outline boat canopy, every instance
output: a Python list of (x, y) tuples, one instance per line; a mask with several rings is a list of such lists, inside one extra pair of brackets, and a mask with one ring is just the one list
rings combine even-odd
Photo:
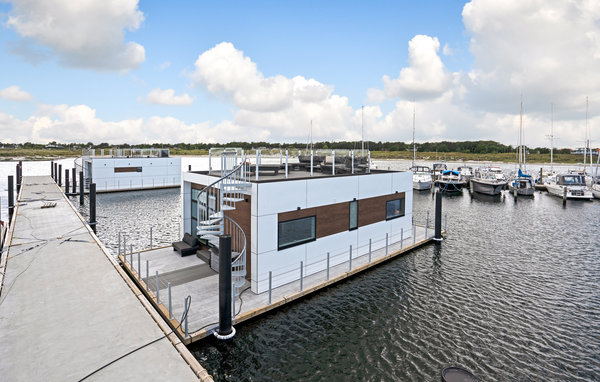
[(518, 172), (518, 177), (521, 178), (531, 178), (531, 175), (526, 174), (521, 171), (521, 169), (519, 169)]
[(455, 175), (457, 176), (461, 174), (458, 171), (454, 170), (447, 170), (442, 172), (443, 175)]

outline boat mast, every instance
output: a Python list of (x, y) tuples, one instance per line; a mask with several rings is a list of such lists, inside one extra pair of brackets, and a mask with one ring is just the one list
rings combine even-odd
[(415, 106), (413, 103), (413, 156), (412, 167), (416, 166), (415, 165), (416, 157), (416, 152), (415, 133)]
[(364, 154), (364, 105), (362, 105), (361, 108), (361, 157), (365, 158), (364, 157), (365, 155)]
[(553, 141), (554, 137), (553, 132), (553, 103), (551, 103), (551, 132), (550, 136), (551, 144), (551, 173), (553, 173)]
[(522, 159), (523, 155), (522, 140), (523, 116), (523, 106), (522, 95), (521, 93), (520, 113), (520, 118), (519, 139), (519, 149), (518, 153), (519, 159), (519, 170), (522, 170), (521, 165), (522, 167)]

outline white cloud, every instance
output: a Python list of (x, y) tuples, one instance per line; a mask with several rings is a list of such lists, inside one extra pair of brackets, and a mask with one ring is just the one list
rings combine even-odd
[(136, 68), (145, 60), (145, 48), (137, 43), (124, 41), (124, 31), (138, 29), (144, 18), (143, 13), (138, 8), (138, 0), (114, 0), (109, 2), (88, 0), (84, 1), (61, 0), (47, 1), (12, 0), (13, 8), (6, 23), (8, 27), (12, 28), (22, 37), (50, 50), (57, 55), (61, 63), (67, 66), (103, 70), (124, 70)]
[(409, 43), (409, 66), (401, 69), (398, 78), (392, 79), (386, 75), (383, 76), (384, 88), (385, 95), (390, 98), (396, 98), (396, 97), (419, 100), (428, 99), (432, 99), (441, 96), (448, 88), (451, 83), (451, 79), (445, 68), (438, 54), (440, 44), (438, 38), (424, 35), (416, 35)]
[(453, 51), (452, 50), (449, 46), (448, 44), (445, 44), (442, 51), (445, 56), (449, 56), (453, 55)]
[(157, 104), (168, 105), (191, 105), (194, 101), (192, 97), (186, 93), (178, 96), (175, 95), (174, 89), (166, 89), (164, 90), (157, 88), (151, 91), (147, 96), (147, 101), (151, 103)]
[(164, 70), (170, 67), (171, 66), (171, 62), (167, 61), (163, 62), (163, 63), (159, 65), (159, 69), (162, 70)]
[(11, 86), (4, 89), (0, 90), (0, 98), (11, 101), (28, 101), (33, 99), (33, 96), (27, 92), (23, 90), (18, 86)]

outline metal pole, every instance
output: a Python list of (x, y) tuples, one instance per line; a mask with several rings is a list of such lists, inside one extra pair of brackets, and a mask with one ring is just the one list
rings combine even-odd
[(67, 169), (65, 169), (65, 194), (67, 194), (69, 193), (70, 183), (69, 174), (69, 170)]
[(350, 245), (349, 250), (349, 271), (351, 271), (352, 267), (352, 245)]
[(445, 213), (444, 216), (444, 231), (447, 231), (447, 213)]
[(443, 240), (441, 232), (441, 227), (442, 221), (441, 223), (442, 215), (442, 200), (441, 193), (436, 191), (435, 217), (435, 231), (433, 241), (434, 239), (437, 243)]
[(268, 304), (270, 305), (272, 301), (272, 271), (269, 271), (269, 289), (268, 300)]
[(301, 261), (300, 264), (300, 291), (303, 291), (303, 261)]
[(59, 164), (58, 167), (58, 184), (60, 188), (62, 185), (62, 164)]
[(259, 164), (260, 160), (261, 152), (260, 150), (257, 150), (256, 159), (255, 172), (256, 170), (255, 177), (256, 181), (260, 180), (259, 179)]
[(289, 157), (288, 155), (288, 151), (286, 148), (286, 153), (285, 170), (285, 177), (287, 180), (288, 176), (288, 161)]
[(372, 240), (370, 237), (369, 242), (369, 263), (371, 262), (372, 254)]
[(130, 254), (130, 265), (133, 270), (133, 252), (131, 247)]
[(168, 282), (168, 305), (169, 319), (171, 319), (173, 318), (172, 313), (172, 297), (171, 288), (171, 284), (172, 283)]
[(152, 231), (153, 229), (151, 225), (150, 230), (150, 249), (152, 249), (153, 243), (153, 231)]
[(156, 284), (156, 301), (157, 305), (160, 304), (159, 295), (159, 272), (157, 271), (155, 272)]
[(231, 249), (231, 235), (220, 235), (219, 238), (219, 327), (216, 333), (217, 338), (222, 339), (229, 339), (235, 332), (232, 326), (232, 273), (231, 258), (232, 254)]
[(401, 246), (401, 250), (403, 247), (403, 228), (401, 228), (401, 241), (400, 239)]
[(184, 300), (184, 306), (185, 310), (184, 311), (186, 312), (185, 317), (184, 329), (185, 331), (185, 338), (189, 337), (188, 336), (188, 321), (189, 309), (187, 296)]
[(416, 244), (416, 226), (417, 225), (413, 224), (413, 244)]
[(146, 291), (148, 291), (149, 285), (148, 287), (149, 279), (149, 260), (146, 260), (146, 278), (145, 283), (146, 287)]
[(138, 266), (138, 281), (141, 280), (141, 265), (140, 252), (138, 252), (137, 260)]
[(428, 231), (429, 217), (429, 211), (427, 211), (426, 225), (425, 230), (425, 236), (427, 239), (428, 235)]
[(83, 175), (83, 171), (80, 171), (79, 174), (79, 197), (80, 205), (83, 205), (84, 203), (84, 186)]
[(54, 161), (51, 161), (50, 165), (51, 169), (51, 176), (54, 180)]
[(354, 174), (354, 150), (352, 150), (351, 153), (351, 173)]
[(14, 193), (13, 176), (9, 174), (8, 179), (8, 206), (9, 220), (9, 224), (13, 223), (12, 222), (12, 218), (14, 210)]
[(90, 211), (90, 218), (89, 216), (90, 221), (89, 223), (95, 234), (96, 232), (96, 184), (91, 182), (90, 187), (90, 201), (89, 205)]
[(16, 186), (17, 194), (19, 193), (20, 189), (20, 182), (21, 184), (20, 177), (20, 173), (19, 164), (17, 164), (16, 167), (16, 172), (15, 170), (16, 178)]
[(329, 281), (330, 275), (330, 254), (331, 253), (327, 252), (327, 281)]
[(388, 234), (386, 231), (385, 236), (385, 254), (387, 257), (388, 251)]
[(335, 175), (335, 151), (332, 151), (332, 175)]
[(313, 163), (314, 165), (313, 159), (314, 161), (313, 157), (314, 153), (312, 149), (311, 151), (310, 166), (310, 175), (312, 178), (313, 174)]
[(72, 168), (72, 195), (76, 195), (77, 189), (76, 171), (76, 169), (74, 168)]
[(58, 163), (54, 162), (54, 179), (57, 184), (58, 178)]

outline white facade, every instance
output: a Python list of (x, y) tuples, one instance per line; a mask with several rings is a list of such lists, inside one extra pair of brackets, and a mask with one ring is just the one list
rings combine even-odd
[[(373, 250), (384, 248), (387, 232), (390, 244), (400, 241), (401, 233), (405, 239), (412, 236), (412, 172), (378, 172), (368, 174), (345, 176), (315, 177), (293, 180), (284, 180), (268, 182), (252, 182), (251, 189), (248, 193), (251, 197), (250, 236), (250, 267), (249, 271), (252, 292), (259, 293), (267, 291), (269, 286), (269, 272), (272, 272), (272, 286), (276, 287), (300, 279), (300, 261), (304, 266), (304, 276), (325, 270), (327, 265), (327, 252), (330, 254), (330, 266), (349, 261), (349, 245), (353, 247), (352, 258), (368, 254), (370, 238)], [(280, 213), (350, 201), (390, 195), (397, 193), (404, 193), (405, 207), (405, 216), (381, 221), (316, 239), (310, 242), (279, 250), (278, 245), (278, 214)], [(182, 198), (183, 216), (183, 232), (192, 232), (191, 207), (191, 183), (209, 184), (218, 179), (217, 177), (186, 172), (183, 176)], [(385, 202), (381, 208), (385, 210)]]
[[(91, 174), (91, 182), (96, 183), (97, 192), (154, 188), (177, 187), (181, 186), (181, 158), (165, 157), (166, 158), (155, 157), (145, 158), (143, 157), (131, 158), (122, 157), (116, 158), (91, 157), (93, 158), (86, 158), (83, 164), (88, 178)], [(119, 172), (119, 170), (125, 168), (132, 169), (132, 171)]]

